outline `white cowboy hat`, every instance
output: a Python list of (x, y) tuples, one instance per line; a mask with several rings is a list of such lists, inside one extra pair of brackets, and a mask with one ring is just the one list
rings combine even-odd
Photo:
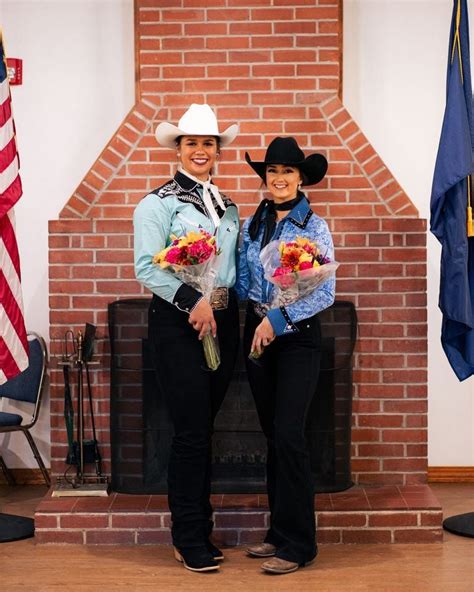
[(209, 105), (205, 104), (192, 104), (178, 122), (178, 127), (166, 122), (160, 123), (156, 129), (155, 134), (158, 143), (165, 147), (172, 148), (176, 147), (175, 139), (181, 136), (185, 135), (198, 136), (214, 136), (218, 137), (222, 146), (230, 144), (235, 138), (239, 131), (239, 127), (236, 123), (230, 126), (221, 134), (218, 129), (218, 125), (216, 117)]

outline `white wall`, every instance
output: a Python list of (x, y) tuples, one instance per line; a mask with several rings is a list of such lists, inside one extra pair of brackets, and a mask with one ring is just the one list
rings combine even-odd
[[(7, 55), (23, 59), (23, 85), (12, 87), (12, 101), (21, 165), (23, 195), (15, 209), (23, 278), (22, 282), (27, 328), (38, 332), (47, 338), (49, 331), (48, 287), (48, 220), (57, 219), (59, 213), (134, 103), (133, 0), (0, 0), (0, 19)], [(0, 449), (10, 467), (37, 466), (21, 434), (0, 437)], [(49, 416), (44, 412), (40, 423), (35, 429), (41, 452), (49, 460)]]
[[(22, 259), (24, 300), (28, 328), (48, 336), (47, 241), (47, 221), (55, 218), (134, 102), (133, 0), (0, 0), (0, 18), (8, 55), (24, 59), (24, 85), (12, 88), (14, 117), (16, 121), (24, 194), (17, 207), (17, 232)], [(344, 0), (344, 99), (347, 107), (420, 211), (428, 219), (431, 182), (444, 106), (447, 50), (452, 0)], [(439, 245), (429, 234), (429, 465), (474, 465), (474, 416), (472, 379), (459, 384), (448, 364), (439, 343), (441, 317), (437, 308), (439, 273)], [(13, 467), (35, 466), (34, 459), (27, 456), (22, 442), (12, 437), (8, 453), (0, 441), (6, 461)], [(42, 450), (48, 456), (48, 419), (45, 414), (37, 432)], [(474, 23), (474, 0), (469, 3)]]
[[(344, 0), (344, 102), (348, 109), (419, 210), (422, 217), (429, 218), (431, 184), (445, 104), (445, 85), (452, 0)], [(428, 328), (429, 350), (429, 466), (474, 466), (474, 405), (473, 378), (460, 384), (448, 363), (440, 344), (441, 316), (438, 307), (440, 245), (430, 232), (428, 238)], [(471, 19), (471, 40), (473, 40), (474, 2), (469, 1)]]

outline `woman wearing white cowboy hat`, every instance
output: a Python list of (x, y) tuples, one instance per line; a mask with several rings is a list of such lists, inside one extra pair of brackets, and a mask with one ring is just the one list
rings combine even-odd
[[(156, 140), (163, 146), (176, 150), (179, 166), (174, 178), (142, 199), (134, 213), (135, 245), (135, 269), (137, 279), (153, 293), (149, 314), (149, 335), (158, 386), (167, 405), (174, 430), (168, 469), (168, 497), (172, 520), (172, 535), (176, 559), (193, 571), (211, 571), (219, 568), (217, 561), (223, 559), (222, 552), (208, 540), (212, 530), (210, 494), (211, 439), (214, 419), (222, 402), (232, 374), (239, 338), (239, 326), (237, 300), (233, 287), (236, 277), (235, 253), (239, 230), (239, 218), (236, 206), (212, 184), (210, 174), (222, 146), (230, 144), (238, 134), (238, 125), (232, 125), (220, 133), (215, 115), (209, 106), (192, 104), (175, 126), (164, 121), (156, 129)], [(171, 235), (179, 236), (202, 229), (215, 236), (220, 253), (220, 262), (215, 289), (209, 302), (195, 289), (152, 262), (153, 256), (171, 243)], [(210, 330), (219, 339), (221, 365), (214, 372), (206, 371), (201, 339)]]
[[(309, 457), (304, 438), (305, 417), (318, 382), (321, 338), (317, 313), (332, 305), (335, 294), (335, 281), (332, 277), (307, 296), (287, 306), (270, 308), (273, 287), (265, 278), (260, 256), (261, 249), (272, 240), (293, 241), (300, 236), (316, 242), (322, 253), (333, 260), (333, 242), (326, 222), (314, 213), (300, 187), (313, 185), (321, 181), (327, 170), (327, 159), (321, 154), (305, 156), (293, 137), (277, 137), (268, 145), (264, 161), (254, 162), (246, 153), (246, 160), (262, 179), (271, 195), (271, 199), (262, 201), (254, 215), (245, 222), (242, 230), (243, 242), (240, 253), (237, 289), (240, 298), (248, 301), (244, 338), (244, 352), (249, 380), (262, 428), (267, 440), (267, 486), (270, 511), (270, 527), (263, 542), (246, 549), (249, 555), (267, 559), (262, 566), (263, 571), (279, 574), (290, 573), (311, 562), (317, 554), (314, 513), (314, 499)], [(262, 354), (257, 364), (248, 359), (248, 354), (255, 350)]]

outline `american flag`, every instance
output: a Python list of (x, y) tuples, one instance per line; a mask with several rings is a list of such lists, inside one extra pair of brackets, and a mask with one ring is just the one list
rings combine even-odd
[(16, 147), (15, 128), (11, 110), (11, 99), (2, 33), (0, 32), (0, 49), (1, 53), (0, 68), (0, 385), (17, 375), (28, 366), (28, 346), (23, 314), (19, 253), (15, 236), (14, 217), (13, 207), (23, 193), (19, 171), (19, 160)]

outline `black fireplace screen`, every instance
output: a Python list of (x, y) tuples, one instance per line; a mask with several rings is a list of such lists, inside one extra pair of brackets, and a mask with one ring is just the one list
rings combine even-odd
[[(150, 362), (147, 337), (147, 319), (149, 299), (115, 300), (108, 308), (111, 349), (111, 429), (112, 487), (115, 491), (125, 493), (165, 493), (167, 489), (167, 461), (172, 435), (172, 427), (163, 401), (155, 383), (155, 375)], [(352, 404), (352, 356), (356, 338), (357, 322), (355, 308), (351, 302), (336, 301), (333, 306), (319, 314), (322, 332), (323, 355), (319, 382), (308, 414), (306, 434), (310, 455), (315, 492), (331, 492), (344, 490), (352, 486), (350, 465)], [(265, 491), (265, 473), (266, 445), (259, 424), (246, 376), (243, 357), (240, 352), (232, 381), (221, 409), (216, 418), (213, 440), (213, 493), (256, 493)], [(242, 326), (244, 313), (242, 308), (241, 319)]]

